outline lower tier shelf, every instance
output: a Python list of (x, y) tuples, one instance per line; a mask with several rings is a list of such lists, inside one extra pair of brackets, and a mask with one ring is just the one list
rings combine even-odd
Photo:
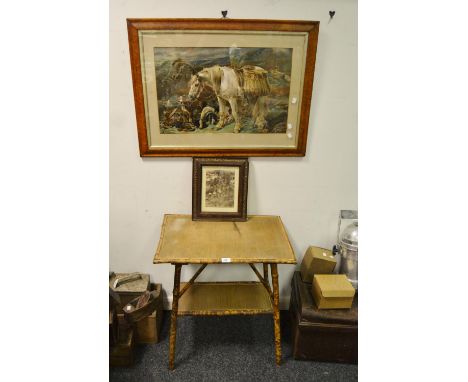
[[(270, 297), (264, 286), (259, 282), (196, 282), (183, 294), (179, 301), (178, 315), (239, 315), (270, 314), (273, 312)], [(184, 287), (185, 283), (181, 283), (181, 289)]]

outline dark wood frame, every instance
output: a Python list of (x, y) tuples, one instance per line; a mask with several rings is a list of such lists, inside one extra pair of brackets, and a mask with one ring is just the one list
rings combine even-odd
[[(319, 21), (309, 21), (234, 19), (127, 19), (127, 23), (135, 105), (140, 154), (141, 157), (164, 157), (207, 156), (217, 155), (226, 156), (304, 156), (306, 151), (309, 116), (315, 66), (319, 25)], [(306, 64), (303, 82), (303, 88), (297, 146), (293, 148), (244, 148), (229, 149), (223, 148), (180, 148), (150, 149), (148, 142), (143, 89), (138, 32), (141, 30), (222, 30), (302, 32), (308, 32), (308, 43), (306, 55)]]
[[(248, 171), (249, 169), (248, 158), (213, 158), (195, 157), (193, 160), (192, 198), (192, 220), (199, 220), (224, 221), (247, 221), (247, 205), (248, 183)], [(202, 169), (204, 166), (220, 166), (239, 167), (238, 211), (234, 213), (226, 212), (201, 212)]]

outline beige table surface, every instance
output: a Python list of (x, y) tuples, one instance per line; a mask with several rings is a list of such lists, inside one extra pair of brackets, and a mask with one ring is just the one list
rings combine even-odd
[(280, 216), (248, 216), (247, 222), (228, 222), (192, 221), (191, 215), (176, 215), (168, 214), (164, 216), (160, 239), (153, 262), (155, 263), (273, 263), (296, 264), (296, 258), (281, 220)]

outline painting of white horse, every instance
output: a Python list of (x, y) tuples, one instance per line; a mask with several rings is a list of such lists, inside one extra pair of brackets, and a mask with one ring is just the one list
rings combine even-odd
[(254, 126), (260, 133), (265, 130), (267, 123), (265, 118), (266, 108), (266, 96), (270, 94), (270, 88), (267, 77), (267, 71), (260, 67), (256, 66), (244, 66), (240, 70), (236, 70), (230, 67), (217, 65), (204, 69), (193, 75), (190, 81), (190, 89), (188, 94), (189, 98), (198, 98), (207, 85), (212, 88), (217, 98), (219, 106), (219, 120), (214, 130), (222, 129), (230, 117), (229, 108), (235, 123), (234, 133), (239, 133), (241, 130), (241, 124), (239, 107), (239, 103), (248, 99), (253, 106), (252, 111), (252, 118), (254, 122)]
[(292, 48), (239, 48), (235, 47), (223, 48), (154, 48), (155, 63), (158, 76), (156, 81), (160, 124), (161, 134), (199, 133), (270, 134), (286, 133), (291, 71)]

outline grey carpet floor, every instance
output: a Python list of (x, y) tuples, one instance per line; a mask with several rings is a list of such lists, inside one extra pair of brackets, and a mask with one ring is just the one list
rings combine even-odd
[(110, 381), (137, 381), (141, 382), (152, 381), (295, 381), (358, 381), (358, 365), (352, 365), (293, 360), (291, 353), (291, 335), (288, 311), (281, 311), (282, 355), (282, 365), (276, 367), (273, 338), (273, 323), (270, 315), (254, 316), (227, 316), (221, 317), (203, 316), (184, 316), (178, 318), (175, 371), (168, 371), (168, 360), (170, 312), (165, 311), (161, 336), (159, 344), (137, 345), (135, 355), (135, 365), (130, 368), (110, 368)]

